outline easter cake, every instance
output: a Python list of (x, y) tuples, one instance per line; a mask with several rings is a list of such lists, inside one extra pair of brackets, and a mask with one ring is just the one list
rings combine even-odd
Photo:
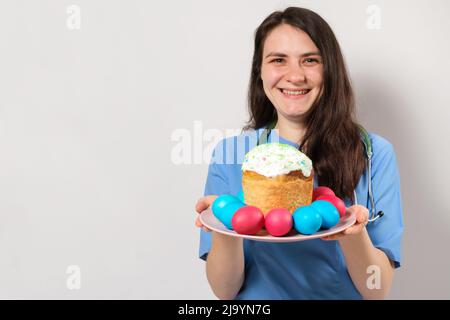
[(289, 145), (280, 143), (266, 143), (258, 146), (249, 151), (245, 156), (242, 166), (242, 186), (246, 204), (260, 208), (265, 216), (271, 209), (278, 208), (287, 208), (292, 214), (297, 207), (310, 205), (312, 201), (313, 189), (313, 174), (312, 161), (304, 154), (297, 149)]

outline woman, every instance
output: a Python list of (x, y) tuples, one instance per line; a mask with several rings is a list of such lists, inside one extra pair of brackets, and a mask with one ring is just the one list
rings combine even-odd
[[(314, 165), (315, 185), (329, 186), (340, 197), (346, 200), (347, 210), (355, 212), (357, 223), (341, 233), (326, 238), (281, 244), (242, 240), (206, 230), (197, 217), (196, 225), (201, 227), (200, 257), (206, 261), (206, 275), (213, 291), (220, 299), (383, 299), (391, 287), (394, 269), (400, 266), (400, 250), (403, 227), (399, 177), (395, 155), (391, 143), (376, 134), (369, 135), (373, 150), (371, 177), (376, 208), (386, 213), (382, 218), (368, 224), (369, 211), (372, 207), (368, 194), (369, 179), (364, 149), (358, 125), (354, 117), (355, 106), (353, 93), (339, 45), (329, 25), (318, 14), (306, 9), (291, 7), (282, 12), (274, 12), (257, 28), (249, 91), (249, 109), (251, 117), (245, 129), (256, 129), (222, 141), (215, 148), (205, 187), (205, 196), (198, 201), (196, 209), (199, 213), (208, 208), (219, 194), (237, 194), (241, 188), (241, 166), (243, 154), (256, 145), (251, 143), (243, 153), (236, 149), (246, 138), (253, 142), (272, 121), (277, 123), (268, 140), (294, 145), (310, 157)], [(230, 154), (237, 156), (233, 164), (216, 161), (219, 156), (229, 159)], [(354, 204), (355, 194), (359, 204)]]

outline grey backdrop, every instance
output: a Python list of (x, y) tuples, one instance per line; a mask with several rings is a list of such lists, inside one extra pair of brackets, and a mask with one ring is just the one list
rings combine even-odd
[[(450, 298), (450, 260), (448, 253), (450, 218), (449, 192), (446, 185), (450, 177), (448, 161), (450, 157), (450, 87), (449, 2), (445, 0), (415, 1), (349, 1), (237, 1), (165, 1), (57, 0), (35, 1), (1, 0), (0, 9), (0, 298), (77, 299), (215, 299), (206, 281), (203, 262), (197, 258), (199, 230), (194, 227), (194, 204), (203, 191), (207, 168), (202, 152), (207, 155), (215, 141), (231, 129), (239, 129), (247, 118), (245, 98), (251, 60), (254, 29), (271, 11), (293, 5), (305, 6), (321, 14), (331, 25), (339, 40), (346, 59), (357, 96), (360, 119), (366, 127), (391, 141), (397, 153), (401, 175), (405, 228), (403, 247), (403, 267), (396, 271), (390, 298)], [(191, 139), (192, 153), (183, 164), (177, 164), (174, 150), (180, 143), (180, 134)], [(74, 265), (79, 268), (79, 288), (67, 286), (72, 274), (68, 268)], [(371, 27), (371, 4), (380, 10), (379, 29)], [(74, 28), (72, 5), (80, 9), (80, 29)]]

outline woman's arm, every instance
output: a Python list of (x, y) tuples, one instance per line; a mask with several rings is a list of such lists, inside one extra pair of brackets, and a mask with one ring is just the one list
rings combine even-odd
[(244, 279), (244, 264), (243, 241), (241, 238), (235, 238), (215, 232), (212, 232), (212, 240), (211, 249), (207, 256), (206, 265), (206, 273), (208, 281), (214, 293), (219, 299), (228, 300), (234, 299), (242, 286)]
[[(354, 205), (346, 209), (353, 210), (356, 215), (356, 224), (339, 234), (325, 238), (325, 240), (338, 240), (344, 255), (349, 274), (356, 287), (364, 299), (384, 299), (390, 291), (394, 270), (392, 263), (383, 251), (374, 247), (365, 227), (367, 223), (369, 212), (364, 206)], [(373, 277), (379, 276), (380, 287), (368, 286), (368, 279), (372, 276), (370, 266), (376, 266), (375, 270), (379, 270), (379, 274), (373, 274)]]
[[(366, 227), (359, 234), (349, 235), (340, 239), (339, 243), (342, 249), (350, 276), (358, 290), (365, 299), (384, 299), (390, 291), (394, 270), (389, 259), (383, 251), (374, 247), (367, 232)], [(374, 277), (379, 276), (380, 285), (379, 288), (368, 285), (368, 280), (371, 275), (370, 266), (377, 266), (375, 270), (379, 270), (379, 274), (373, 274)]]
[[(234, 299), (242, 286), (244, 279), (244, 266), (243, 239), (239, 238), (235, 238), (215, 232), (213, 232), (202, 224), (198, 215), (195, 223), (197, 227), (201, 227), (206, 232), (212, 232), (211, 248), (206, 260), (206, 273), (208, 281), (214, 293), (219, 299), (228, 300)], [(196, 211), (200, 213), (210, 207), (218, 195), (209, 195), (199, 199), (196, 205)]]

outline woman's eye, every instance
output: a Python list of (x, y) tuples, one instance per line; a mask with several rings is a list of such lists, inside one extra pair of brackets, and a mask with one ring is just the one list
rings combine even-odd
[(312, 64), (319, 63), (319, 60), (314, 58), (308, 58), (303, 61), (308, 64)]
[(272, 62), (277, 63), (282, 63), (283, 61), (283, 59), (281, 58), (275, 58), (277, 59), (273, 59)]

